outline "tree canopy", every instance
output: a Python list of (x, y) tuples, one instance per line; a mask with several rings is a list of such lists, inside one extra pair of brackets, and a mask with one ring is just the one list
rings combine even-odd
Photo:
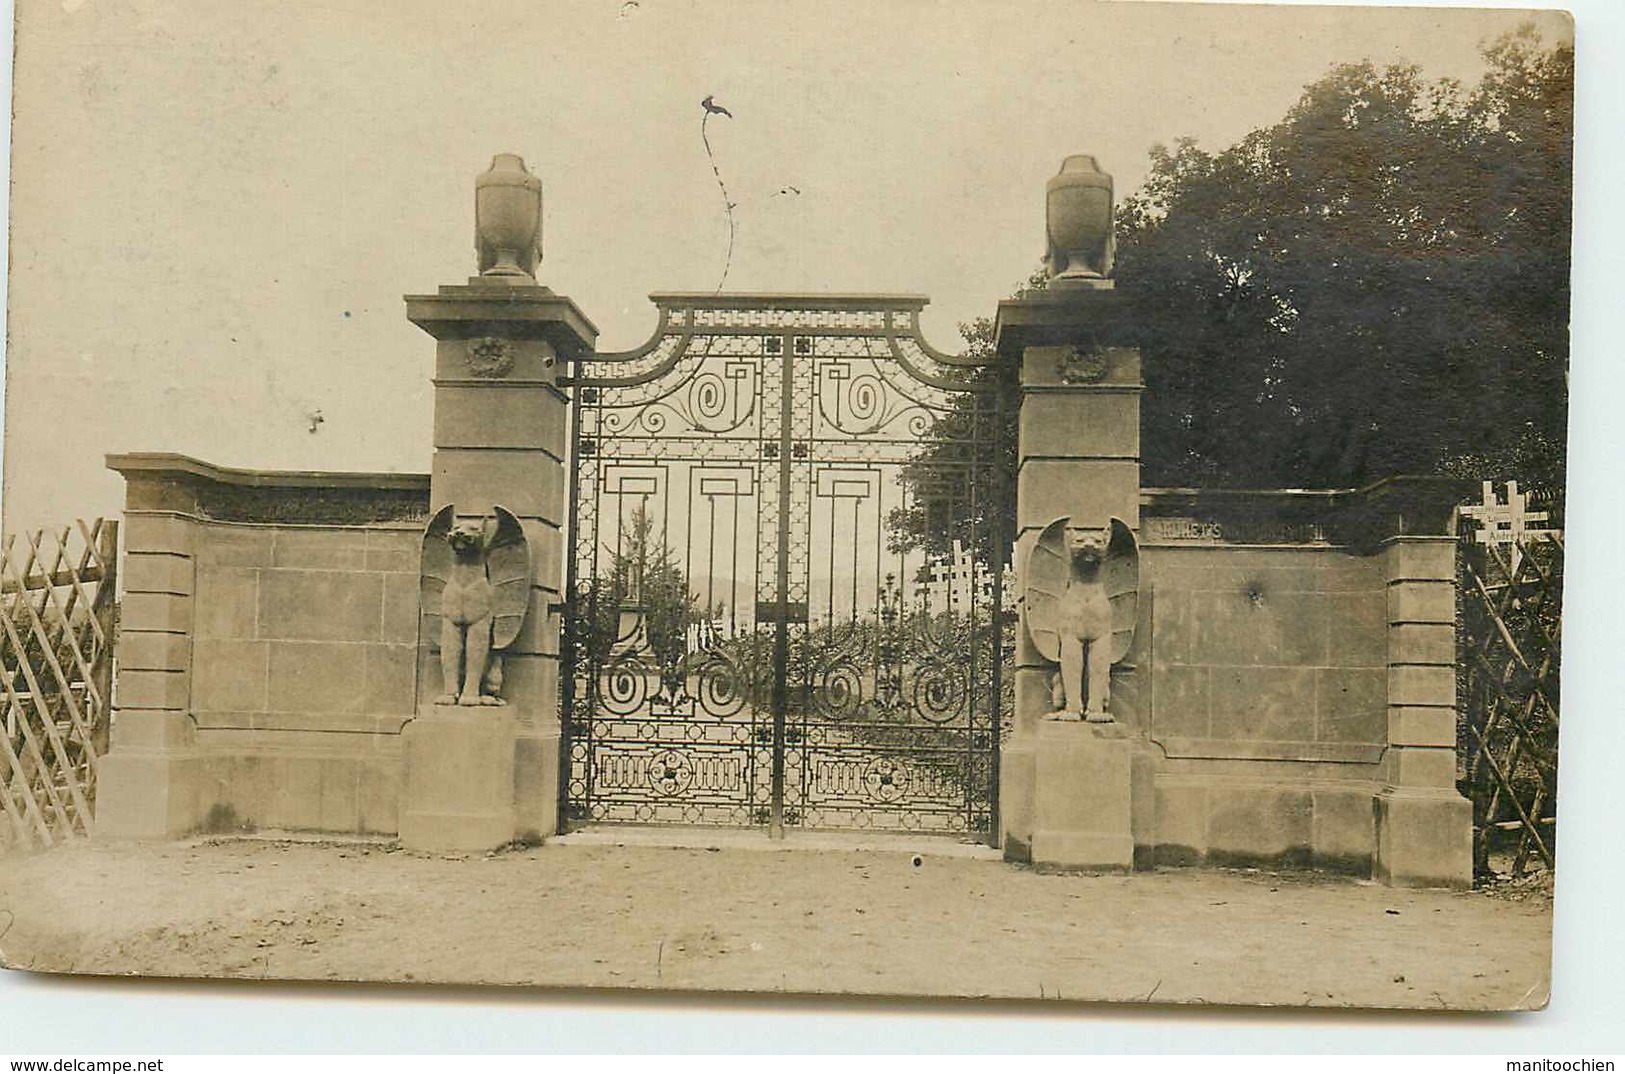
[[(1484, 47), (1485, 75), (1472, 88), (1452, 80), (1425, 81), (1413, 65), (1342, 64), (1308, 87), (1282, 120), (1215, 154), (1188, 139), (1152, 149), (1150, 178), (1116, 208), (1117, 286), (1143, 359), (1142, 472), (1146, 486), (1354, 488), (1395, 474), (1441, 474), (1562, 487), (1567, 403), (1573, 87), (1573, 47), (1546, 47), (1529, 27)], [(948, 506), (891, 518), (895, 545), (945, 548), (962, 512)], [(951, 448), (933, 443), (903, 473), (923, 502), (932, 465), (958, 460)], [(985, 317), (960, 326), (967, 357), (993, 358), (993, 322)], [(1012, 416), (1020, 402), (1016, 371), (1000, 363), (973, 378), (996, 383)], [(1017, 423), (1009, 421), (997, 458), (1013, 469)], [(969, 395), (950, 421), (967, 425), (981, 404)], [(1006, 519), (1014, 519), (1014, 485), (996, 490)], [(1017, 295), (1046, 286), (1041, 271), (1023, 284)]]
[(653, 663), (669, 696), (681, 684), (690, 626), (705, 619), (707, 611), (688, 587), (685, 573), (662, 527), (657, 533), (655, 519), (645, 506), (636, 507), (629, 517), (625, 533), (619, 535), (615, 547), (607, 548), (609, 570), (580, 584), (575, 597), (582, 625), (575, 639), (577, 658), (596, 668), (607, 667), (624, 648)]
[(1282, 120), (1215, 154), (1187, 140), (1152, 150), (1152, 175), (1117, 211), (1118, 285), (1131, 305), (1144, 359), (1143, 460), (1147, 485), (1354, 486), (1399, 472), (1562, 481), (1568, 348), (1573, 56), (1570, 46), (1547, 48), (1526, 28), (1485, 48), (1486, 73), (1476, 86), (1423, 80), (1415, 66), (1342, 65), (1311, 86)]

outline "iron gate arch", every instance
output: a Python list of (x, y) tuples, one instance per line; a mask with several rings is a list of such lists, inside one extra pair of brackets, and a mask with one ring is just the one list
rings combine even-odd
[(564, 632), (562, 809), (566, 825), (593, 821), (926, 831), (994, 838), (999, 737), (1010, 708), (1001, 667), (1013, 637), (1005, 604), (1009, 532), (999, 451), (1003, 396), (987, 363), (938, 353), (919, 334), (923, 297), (655, 294), (659, 320), (654, 336), (638, 350), (581, 360), (572, 369), (571, 507)]

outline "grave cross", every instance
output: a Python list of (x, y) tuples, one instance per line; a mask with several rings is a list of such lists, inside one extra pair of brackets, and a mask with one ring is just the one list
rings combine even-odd
[(978, 593), (977, 584), (979, 580), (977, 563), (956, 539), (950, 556), (931, 560), (925, 565), (916, 592), (916, 599), (930, 607), (941, 605), (949, 611), (968, 607)]
[(1492, 481), (1482, 481), (1482, 503), (1461, 507), (1462, 516), (1477, 520), (1480, 526), (1476, 535), (1476, 542), (1490, 546), (1509, 545), (1512, 577), (1516, 577), (1521, 562), (1523, 545), (1527, 542), (1546, 539), (1555, 532), (1544, 527), (1549, 518), (1548, 512), (1527, 510), (1528, 496), (1519, 491), (1517, 481), (1507, 481), (1507, 500), (1503, 503), (1498, 499)]

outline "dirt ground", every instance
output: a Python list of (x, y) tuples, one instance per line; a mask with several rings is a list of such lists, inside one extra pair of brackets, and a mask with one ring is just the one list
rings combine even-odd
[(482, 856), (422, 856), (389, 846), (249, 840), (147, 846), (82, 843), (24, 858), (0, 859), (0, 955), (13, 968), (73, 973), (468, 982), (570, 987), (951, 995), (1131, 1002), (1497, 1009), (1543, 1007), (1550, 993), (1550, 900), (1528, 889), (1465, 893), (1403, 891), (1347, 879), (1240, 871), (1173, 870), (1127, 876), (1048, 875), (982, 858), (887, 850), (755, 850), (559, 844)]

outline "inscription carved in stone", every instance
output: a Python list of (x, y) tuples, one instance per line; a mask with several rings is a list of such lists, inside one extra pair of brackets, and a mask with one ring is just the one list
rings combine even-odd
[(1240, 544), (1328, 544), (1330, 540), (1325, 525), (1310, 521), (1299, 522), (1269, 518), (1216, 520), (1179, 516), (1151, 516), (1143, 519), (1142, 530), (1146, 540), (1159, 543)]

